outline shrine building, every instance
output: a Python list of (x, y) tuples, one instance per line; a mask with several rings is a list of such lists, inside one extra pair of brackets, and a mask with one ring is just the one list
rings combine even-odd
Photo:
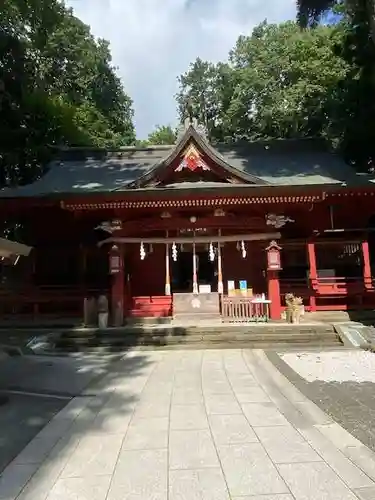
[(359, 174), (329, 149), (323, 140), (309, 139), (211, 145), (198, 125), (188, 122), (174, 146), (126, 147), (119, 150), (72, 148), (61, 150), (42, 177), (32, 184), (0, 190), (0, 207), (3, 219), (23, 227), (23, 243), (32, 247), (31, 254), (9, 269), (4, 269), (0, 300), (0, 317), (65, 318), (82, 318), (84, 300), (106, 294), (109, 300), (111, 325), (122, 325), (130, 318), (156, 318), (192, 314), (202, 318), (216, 316), (230, 321), (233, 314), (251, 322), (258, 307), (272, 320), (280, 320), (285, 304), (285, 294), (292, 293), (302, 298), (307, 312), (375, 308), (375, 298), (371, 260), (373, 241), (375, 189), (374, 178), (369, 174)]

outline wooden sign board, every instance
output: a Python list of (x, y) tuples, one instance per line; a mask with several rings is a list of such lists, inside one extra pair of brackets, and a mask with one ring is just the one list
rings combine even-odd
[(234, 296), (236, 294), (235, 285), (235, 281), (233, 280), (228, 280), (227, 285), (228, 292), (228, 296)]

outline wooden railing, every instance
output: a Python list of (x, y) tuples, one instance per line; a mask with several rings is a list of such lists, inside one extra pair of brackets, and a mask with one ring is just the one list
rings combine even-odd
[(231, 323), (265, 322), (269, 320), (269, 301), (261, 301), (260, 299), (249, 297), (237, 297), (227, 296), (223, 295), (221, 299), (221, 312), (223, 321)]
[[(88, 297), (99, 294), (99, 290), (68, 286), (46, 286), (32, 287), (25, 287), (6, 289), (0, 289), (0, 313), (2, 316), (11, 315), (29, 316), (52, 315), (63, 315), (82, 316), (83, 312), (83, 302), (85, 297)], [(100, 291), (107, 294), (107, 291)]]
[(320, 295), (351, 295), (361, 293), (363, 292), (365, 288), (363, 275), (359, 277), (320, 277), (315, 280), (311, 280), (313, 290), (314, 290)]
[(296, 278), (290, 279), (286, 278), (282, 278), (280, 281), (280, 290), (282, 295), (286, 293), (292, 293), (295, 295), (299, 295), (301, 296), (308, 295), (311, 286), (307, 278)]
[(318, 295), (336, 295), (355, 294), (363, 292), (365, 288), (367, 289), (372, 288), (372, 284), (365, 286), (363, 275), (359, 277), (320, 277), (316, 279), (280, 279), (280, 289), (282, 296), (286, 293), (292, 293), (303, 297), (308, 295), (312, 292)]

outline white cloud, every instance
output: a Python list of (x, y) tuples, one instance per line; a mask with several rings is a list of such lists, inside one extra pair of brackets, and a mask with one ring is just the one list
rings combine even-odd
[(166, 0), (162, 2), (155, 0), (66, 0), (66, 4), (73, 7), (75, 14), (90, 26), (94, 35), (110, 41), (113, 60), (127, 92), (134, 99), (135, 121), (138, 138), (144, 138), (158, 124), (175, 124), (177, 119), (174, 96), (178, 88), (177, 77), (186, 71), (190, 63), (198, 57), (215, 62), (225, 59), (240, 34), (250, 34), (253, 27), (266, 18), (271, 22), (277, 22), (295, 17), (295, 0)]

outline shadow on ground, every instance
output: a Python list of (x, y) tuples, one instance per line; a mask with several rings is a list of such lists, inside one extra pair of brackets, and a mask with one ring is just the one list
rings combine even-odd
[[(0, 396), (7, 401), (0, 406), (0, 473), (16, 457), (35, 436), (40, 437), (39, 443), (41, 448), (37, 451), (37, 455), (44, 454), (43, 458), (49, 457), (49, 461), (59, 457), (64, 451), (64, 443), (70, 444), (77, 442), (88, 429), (96, 433), (106, 432), (107, 421), (115, 416), (118, 420), (132, 413), (135, 402), (134, 394), (126, 389), (134, 377), (141, 377), (150, 363), (145, 354), (139, 353), (124, 360), (121, 356), (101, 356), (79, 355), (72, 357), (42, 356), (30, 356), (10, 357), (0, 362)], [(31, 465), (35, 460), (26, 454), (20, 463)], [(53, 454), (53, 449), (58, 445), (60, 452)]]
[[(160, 324), (152, 327), (146, 325), (126, 326), (119, 328), (110, 328), (105, 331), (98, 329), (78, 330), (80, 331), (68, 330), (63, 332), (56, 337), (55, 344), (55, 348), (64, 351), (75, 351), (95, 349), (100, 348), (106, 352), (117, 352), (121, 349), (128, 349), (132, 347), (163, 347), (171, 343), (178, 343), (186, 339), (188, 332), (194, 337), (194, 332), (183, 326), (165, 325)], [(203, 335), (202, 328), (196, 328), (196, 335)]]

